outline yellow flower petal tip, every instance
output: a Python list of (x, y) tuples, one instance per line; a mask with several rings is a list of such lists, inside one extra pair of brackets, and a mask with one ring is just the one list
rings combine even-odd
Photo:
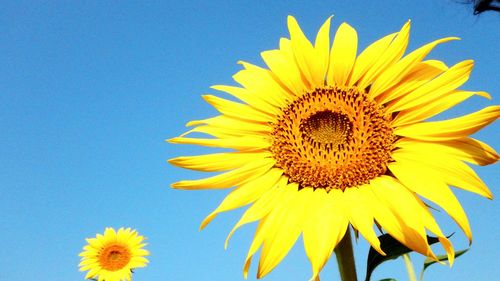
[(200, 232), (202, 230), (215, 218), (216, 214), (217, 213), (212, 213), (204, 219), (200, 225), (199, 228)]
[(79, 271), (88, 271), (85, 277), (87, 279), (94, 279), (110, 281), (131, 281), (131, 273), (133, 269), (147, 266), (148, 260), (144, 257), (149, 255), (149, 252), (142, 248), (146, 245), (142, 242), (146, 239), (130, 228), (121, 228), (117, 231), (109, 227), (105, 229), (104, 235), (97, 234), (95, 238), (86, 239), (88, 245), (84, 246), (84, 251), (78, 255), (82, 257), (79, 266)]
[(166, 139), (165, 142), (172, 143), (178, 143), (178, 141), (179, 137), (173, 137), (175, 138)]
[(476, 94), (487, 99), (491, 100), (492, 98), (490, 94), (486, 92), (482, 91), (478, 91), (480, 92), (476, 92)]
[[(240, 86), (215, 85), (210, 88), (229, 94), (238, 101), (228, 100), (212, 95), (202, 95), (203, 99), (220, 112), (219, 116), (187, 123), (193, 129), (167, 141), (176, 144), (191, 144), (220, 148), (226, 151), (206, 155), (178, 157), (168, 161), (173, 165), (192, 170), (221, 173), (204, 179), (180, 181), (172, 184), (173, 188), (193, 190), (202, 189), (230, 189), (229, 193), (219, 206), (201, 222), (200, 231), (220, 213), (242, 207), (249, 206), (226, 238), (225, 249), (233, 232), (245, 224), (257, 222), (258, 226), (243, 267), (243, 276), (247, 278), (252, 257), (262, 248), (256, 277), (261, 278), (276, 268), (302, 234), (306, 253), (311, 263), (312, 273), (311, 280), (318, 279), (320, 272), (344, 234), (352, 227), (383, 255), (373, 224), (419, 254), (435, 258), (426, 238), (428, 234), (437, 236), (453, 264), (453, 246), (443, 234), (426, 200), (432, 202), (450, 215), (471, 242), (472, 236), (468, 219), (451, 187), (466, 190), (491, 199), (491, 191), (469, 165), (488, 165), (499, 161), (499, 156), (493, 148), (469, 136), (500, 118), (500, 106), (491, 106), (461, 117), (440, 121), (426, 121), (475, 95), (491, 99), (488, 93), (480, 91), (467, 91), (459, 89), (469, 78), (474, 62), (467, 59), (450, 67), (440, 60), (424, 60), (434, 47), (442, 43), (460, 39), (454, 36), (436, 40), (407, 53), (412, 21), (407, 21), (400, 30), (376, 41), (358, 54), (358, 33), (347, 23), (340, 24), (334, 38), (330, 40), (330, 17), (321, 25), (314, 41), (310, 41), (303, 33), (296, 19), (290, 15), (286, 18), (290, 37), (279, 39), (279, 49), (261, 52), (266, 68), (238, 60), (243, 69), (232, 77)], [(188, 133), (207, 134), (207, 138), (185, 137)]]

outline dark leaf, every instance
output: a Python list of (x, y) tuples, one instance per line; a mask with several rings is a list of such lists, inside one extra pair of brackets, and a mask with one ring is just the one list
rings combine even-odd
[[(367, 272), (366, 276), (365, 281), (369, 281), (373, 272), (376, 267), (385, 261), (395, 259), (404, 254), (408, 253), (412, 251), (388, 234), (384, 234), (378, 237), (381, 243), (381, 248), (386, 254), (386, 256), (383, 256), (370, 246), (367, 262)], [(427, 240), (430, 246), (431, 245), (439, 241), (438, 238), (434, 237), (427, 236)]]
[[(434, 260), (429, 258), (426, 258), (424, 262), (424, 265), (420, 275), (420, 280), (422, 281), (424, 272), (429, 266), (437, 262), (437, 261)], [(455, 253), (455, 258), (457, 258), (462, 255), (470, 249), (468, 248), (463, 250), (457, 251)], [(438, 255), (437, 257), (439, 261), (446, 261), (448, 260), (448, 256), (446, 254), (444, 255)]]
[(379, 280), (380, 281), (398, 281), (396, 279), (390, 278), (387, 278)]

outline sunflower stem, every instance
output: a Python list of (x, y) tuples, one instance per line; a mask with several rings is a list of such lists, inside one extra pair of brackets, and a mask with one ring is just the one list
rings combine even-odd
[(412, 262), (411, 262), (409, 254), (404, 254), (403, 257), (407, 271), (408, 275), (410, 281), (415, 281), (417, 280), (416, 277)]
[(342, 281), (357, 281), (356, 271), (354, 258), (353, 249), (351, 238), (350, 229), (347, 229), (346, 234), (337, 246), (335, 250), (335, 253), (338, 265), (341, 278)]

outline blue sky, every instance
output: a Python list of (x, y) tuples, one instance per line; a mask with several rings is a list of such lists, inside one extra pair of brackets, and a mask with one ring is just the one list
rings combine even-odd
[[(184, 132), (186, 121), (213, 116), (215, 112), (199, 96), (213, 91), (208, 87), (215, 84), (234, 84), (230, 78), (239, 68), (235, 61), (244, 60), (262, 65), (259, 52), (277, 47), (279, 38), (287, 36), (286, 15), (294, 15), (310, 39), (326, 18), (333, 14), (332, 30), (345, 20), (358, 30), (360, 50), (379, 37), (396, 31), (409, 19), (413, 19), (409, 50), (440, 37), (457, 36), (463, 40), (439, 46), (429, 57), (443, 60), (449, 65), (471, 57), (476, 63), (471, 79), (461, 88), (469, 90), (483, 90), (492, 94), (493, 102), (476, 97), (446, 114), (442, 118), (468, 113), (499, 101), (499, 14), (485, 13), (478, 17), (473, 16), (471, 7), (449, 0), (325, 1), (154, 1), (143, 3), (108, 1), (4, 1), (0, 10), (0, 240), (2, 244), (0, 280), (83, 280), (84, 274), (78, 271), (79, 253), (84, 245), (85, 239), (103, 231), (105, 227), (133, 227), (148, 238), (151, 254), (149, 267), (135, 271), (134, 280), (204, 280), (227, 281), (242, 280), (242, 266), (255, 229), (254, 225), (244, 227), (235, 234), (227, 251), (223, 249), (224, 239), (241, 214), (240, 210), (221, 215), (202, 232), (198, 231), (199, 223), (223, 198), (227, 191), (181, 191), (170, 189), (170, 184), (181, 179), (195, 179), (203, 175), (170, 166), (165, 161), (175, 156), (195, 154), (205, 150), (195, 147), (168, 144), (163, 141)], [(500, 276), (497, 256), (500, 252), (498, 240), (499, 225), (495, 222), (500, 210), (497, 199), (492, 201), (458, 190), (457, 195), (469, 216), (474, 236), (472, 250), (458, 259), (454, 267), (432, 266), (426, 274), (426, 280), (491, 280), (491, 276)], [(300, 240), (286, 258), (264, 281), (308, 280), (310, 268)], [(374, 274), (373, 280), (389, 277), (407, 280), (402, 259), (383, 264)], [(452, 239), (458, 249), (467, 247), (467, 242), (455, 224), (443, 214), (436, 214), (446, 234), (456, 232)], [(475, 169), (494, 193), (498, 194), (498, 165)], [(497, 122), (475, 136), (499, 149), (500, 128)], [(362, 238), (355, 247), (359, 276), (363, 277), (368, 246)], [(331, 259), (323, 271), (322, 280), (338, 280), (335, 259)], [(413, 254), (416, 270), (420, 270), (422, 257)], [(254, 266), (248, 280), (256, 280)]]

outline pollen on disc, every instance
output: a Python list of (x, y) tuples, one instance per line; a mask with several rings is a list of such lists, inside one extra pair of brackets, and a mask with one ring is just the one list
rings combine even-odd
[(328, 191), (335, 188), (342, 189), (361, 185), (378, 176), (385, 173), (387, 164), (391, 159), (390, 155), (394, 138), (390, 124), (390, 117), (385, 115), (382, 107), (374, 101), (369, 99), (365, 93), (355, 88), (328, 87), (316, 89), (300, 97), (284, 108), (273, 128), (273, 143), (271, 149), (278, 166), (282, 168), (291, 181), (298, 183), (301, 188), (323, 188)]

